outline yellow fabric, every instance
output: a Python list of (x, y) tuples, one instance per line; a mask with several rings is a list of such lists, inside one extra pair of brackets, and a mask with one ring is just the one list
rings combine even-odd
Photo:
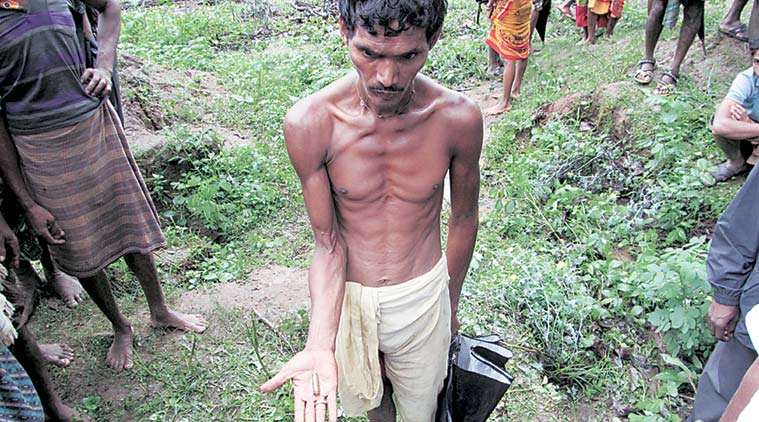
[(590, 11), (598, 15), (605, 15), (610, 12), (611, 3), (610, 1), (596, 0), (588, 0), (588, 4)]
[(492, 22), (491, 29), (485, 42), (504, 58), (510, 60), (528, 59), (530, 50), (530, 19), (532, 11), (532, 0), (499, 0), (495, 6), (491, 18)]
[(337, 338), (336, 358), (338, 365), (339, 394), (344, 412), (349, 416), (358, 416), (379, 406), (384, 393), (379, 358), (379, 352), (383, 352), (385, 375), (393, 385), (393, 397), (398, 415), (403, 422), (429, 422), (433, 420), (439, 392), (446, 377), (451, 315), (448, 282), (449, 278), (445, 256), (429, 272), (401, 284), (384, 287), (366, 287), (354, 282), (347, 282)]

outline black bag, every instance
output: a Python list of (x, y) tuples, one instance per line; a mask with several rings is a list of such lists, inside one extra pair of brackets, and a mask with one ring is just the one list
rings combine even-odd
[(496, 335), (474, 338), (458, 335), (452, 339), (449, 351), (448, 373), (443, 389), (438, 397), (438, 408), (434, 422), (485, 422), (511, 384), (514, 379), (504, 370), (504, 366), (513, 356), (512, 352), (497, 344), (501, 339)]

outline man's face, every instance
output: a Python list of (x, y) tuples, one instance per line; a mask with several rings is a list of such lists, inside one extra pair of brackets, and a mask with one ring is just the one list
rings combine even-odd
[(397, 106), (408, 100), (408, 92), (412, 87), (412, 83), (418, 73), (424, 65), (431, 47), (427, 41), (424, 28), (413, 27), (394, 36), (384, 36), (384, 28), (377, 28), (376, 35), (372, 35), (363, 27), (356, 25), (353, 37), (348, 39), (347, 29), (341, 20), (341, 31), (349, 49), (349, 54), (358, 74), (362, 98), (377, 110), (382, 111), (392, 111)]
[(754, 52), (754, 53), (752, 57), (752, 66), (755, 74), (759, 76), (759, 49)]

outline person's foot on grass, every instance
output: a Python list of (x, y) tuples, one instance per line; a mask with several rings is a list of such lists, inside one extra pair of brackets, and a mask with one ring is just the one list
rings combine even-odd
[(43, 344), (39, 345), (43, 357), (46, 362), (61, 367), (67, 367), (75, 357), (74, 351), (71, 347), (64, 343), (56, 343), (54, 344)]
[(661, 79), (657, 84), (657, 85), (653, 92), (656, 95), (662, 96), (666, 96), (672, 94), (675, 90), (676, 86), (679, 81), (679, 76), (669, 71), (665, 71), (667, 72), (663, 72)]
[(46, 413), (48, 413), (46, 420), (66, 422), (92, 422), (91, 418), (82, 415), (76, 410), (66, 405), (59, 401), (58, 403), (51, 407), (46, 407)]
[(83, 301), (84, 290), (81, 284), (76, 278), (56, 269), (52, 274), (45, 270), (45, 276), (58, 296), (63, 300), (67, 307), (73, 308)]
[(509, 111), (512, 107), (511, 101), (505, 103), (502, 101), (496, 105), (485, 110), (484, 114), (488, 116), (493, 116), (501, 114)]
[(705, 185), (709, 187), (716, 185), (718, 183), (725, 182), (737, 176), (746, 171), (748, 167), (745, 163), (739, 166), (731, 166), (728, 162), (724, 162), (726, 163), (719, 164), (715, 171), (710, 171), (709, 173), (712, 177), (713, 181), (709, 182), (704, 182)]
[(504, 70), (503, 65), (498, 65), (500, 66), (492, 67), (488, 67), (487, 72), (489, 75), (497, 77), (502, 77)]
[(517, 99), (521, 97), (521, 90), (512, 90), (510, 94), (511, 99), (513, 100)]
[(134, 335), (131, 326), (127, 326), (126, 328), (114, 330), (114, 340), (107, 353), (106, 360), (107, 366), (117, 371), (128, 370), (134, 367), (132, 345)]
[(737, 24), (731, 27), (725, 26), (722, 24), (720, 24), (718, 31), (721, 34), (726, 36), (737, 40), (741, 42), (748, 42), (748, 29), (746, 25), (742, 23), (738, 22)]
[(196, 315), (186, 314), (179, 312), (170, 310), (164, 315), (151, 317), (150, 326), (154, 328), (165, 328), (176, 329), (184, 331), (189, 331), (197, 333), (202, 333), (208, 328), (208, 323), (202, 315)]

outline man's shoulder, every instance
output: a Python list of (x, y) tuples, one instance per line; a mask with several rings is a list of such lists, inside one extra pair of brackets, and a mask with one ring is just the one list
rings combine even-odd
[(446, 133), (450, 134), (451, 139), (457, 142), (464, 141), (469, 142), (477, 133), (481, 134), (483, 123), (483, 118), (480, 108), (476, 102), (466, 95), (442, 86), (431, 80), (430, 90), (434, 97), (435, 110), (436, 116), (435, 121), (446, 127)]
[(428, 77), (424, 77), (424, 84), (429, 93), (428, 95), (436, 105), (435, 110), (443, 120), (453, 126), (460, 125), (479, 124), (482, 120), (482, 115), (479, 106), (469, 97), (461, 93), (442, 86)]
[(292, 106), (285, 116), (285, 128), (296, 129), (311, 130), (323, 127), (332, 123), (333, 119), (334, 108), (341, 98), (341, 94), (346, 84), (346, 77), (341, 78), (316, 92), (309, 95), (301, 99)]

